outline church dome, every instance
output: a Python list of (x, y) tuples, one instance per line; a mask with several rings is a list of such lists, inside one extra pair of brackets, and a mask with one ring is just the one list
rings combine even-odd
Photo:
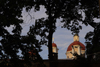
[(75, 41), (69, 45), (67, 49), (67, 51), (68, 51), (72, 50), (72, 46), (75, 45), (80, 45), (82, 47), (81, 50), (85, 50), (85, 46), (80, 42), (79, 41)]
[(52, 47), (56, 47), (58, 46), (54, 43), (52, 43)]

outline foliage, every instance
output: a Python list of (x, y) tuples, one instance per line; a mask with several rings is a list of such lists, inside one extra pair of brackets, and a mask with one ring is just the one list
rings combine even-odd
[[(88, 23), (88, 24), (94, 28), (94, 30), (87, 33), (85, 37), (86, 41), (86, 42), (90, 42), (90, 44), (87, 44), (87, 48), (86, 46), (87, 50), (86, 52), (88, 56), (89, 54), (91, 56), (92, 54), (92, 58), (91, 58), (92, 60), (94, 55), (95, 56), (97, 60), (97, 58), (100, 59), (98, 57), (100, 56), (96, 56), (100, 54), (97, 52), (100, 52), (100, 34), (99, 36), (100, 32), (100, 22), (99, 24), (100, 21), (94, 21), (94, 18), (99, 19), (100, 18), (99, 9), (99, 3), (98, 5), (99, 1), (98, 0), (92, 1), (94, 0), (90, 0), (91, 3), (89, 5), (88, 2), (84, 3), (82, 3), (86, 5), (84, 6), (86, 10), (85, 13), (87, 17), (86, 18), (90, 20), (86, 22)], [(98, 54), (96, 55), (94, 54)]]
[[(93, 48), (95, 51), (94, 46), (97, 47), (99, 46), (99, 30), (100, 24), (95, 22), (94, 19), (95, 18), (99, 18), (99, 11), (98, 0), (88, 0), (90, 1), (84, 0), (85, 1), (81, 0), (1, 0), (0, 3), (0, 18), (3, 18), (0, 21), (0, 38), (1, 36), (0, 43), (1, 41), (0, 50), (0, 55), (3, 59), (7, 58), (7, 59), (11, 58), (12, 59), (17, 59), (20, 57), (17, 54), (19, 48), (24, 56), (25, 60), (26, 59), (28, 58), (27, 54), (32, 48), (36, 48), (38, 53), (40, 51), (42, 50), (40, 48), (42, 44), (46, 44), (48, 38), (48, 46), (50, 50), (50, 57), (52, 54), (52, 36), (56, 29), (56, 25), (57, 19), (63, 19), (60, 21), (64, 23), (65, 24), (61, 27), (67, 28), (67, 29), (72, 31), (72, 33), (79, 33), (79, 30), (82, 29), (82, 25), (81, 27), (80, 22), (81, 22), (86, 25), (91, 25), (94, 29), (94, 31), (89, 33), (86, 37), (87, 40), (91, 40), (93, 47)], [(27, 11), (31, 11), (29, 10), (33, 7), (36, 9), (33, 11), (39, 11), (40, 7), (40, 5), (43, 5), (45, 7), (46, 11), (45, 13), (49, 16), (46, 18), (41, 18), (36, 20), (34, 25), (31, 26), (29, 31), (26, 36), (22, 36), (21, 33), (22, 28), (20, 24), (24, 22), (23, 21), (21, 18), (22, 17), (21, 13), (23, 8), (26, 8)], [(12, 26), (12, 25), (14, 26), (12, 31), (11, 33), (5, 28)], [(40, 41), (36, 39), (36, 37), (38, 34), (41, 38), (41, 40)], [(85, 14), (85, 18), (83, 18), (82, 12), (86, 13)], [(93, 38), (90, 38), (91, 34)]]
[[(45, 41), (42, 42), (42, 40), (40, 41), (36, 39), (36, 35), (39, 35), (36, 33), (39, 33), (39, 31), (37, 32), (36, 30), (37, 28), (32, 31), (33, 29), (33, 27), (30, 28), (31, 34), (29, 31), (28, 34), (25, 36), (23, 36), (21, 35), (22, 29), (21, 25), (23, 22), (22, 18), (21, 20), (22, 14), (23, 7), (24, 9), (25, 7), (28, 12), (33, 6), (34, 6), (36, 11), (37, 10), (39, 9), (38, 6), (34, 5), (34, 2), (35, 4), (34, 0), (1, 0), (0, 3), (0, 19), (1, 17), (0, 24), (0, 45), (1, 43), (0, 48), (0, 59), (10, 59), (9, 61), (13, 63), (14, 63), (14, 65), (16, 64), (17, 66), (20, 65), (20, 64), (17, 65), (17, 62), (20, 60), (19, 55), (16, 54), (19, 52), (19, 48), (22, 52), (23, 58), (26, 60), (24, 61), (29, 61), (29, 57), (28, 59), (29, 56), (27, 56), (29, 51), (33, 49), (31, 48), (35, 47), (37, 50), (37, 52), (41, 51), (40, 47), (42, 46), (40, 45), (45, 43)], [(9, 31), (10, 30), (6, 29), (10, 27), (13, 26), (13, 31), (12, 29), (10, 33)], [(37, 57), (40, 58), (40, 56)], [(3, 64), (2, 62), (1, 64)]]

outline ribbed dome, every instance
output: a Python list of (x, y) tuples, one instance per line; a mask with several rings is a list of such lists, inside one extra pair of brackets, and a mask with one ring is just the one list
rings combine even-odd
[(80, 45), (82, 47), (81, 50), (85, 50), (85, 47), (81, 42), (77, 41), (73, 41), (75, 42), (71, 43), (67, 49), (67, 51), (73, 50), (72, 49), (72, 45)]
[(52, 43), (52, 47), (56, 47), (58, 46), (54, 43)]

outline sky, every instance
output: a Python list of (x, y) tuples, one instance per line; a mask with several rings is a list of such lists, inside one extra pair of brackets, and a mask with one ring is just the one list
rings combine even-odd
[[(68, 30), (65, 28), (61, 28), (61, 24), (62, 25), (58, 19), (56, 24), (57, 28), (53, 35), (54, 41), (54, 42), (57, 46), (58, 50), (59, 48), (58, 53), (58, 59), (66, 59), (66, 55), (65, 54), (68, 47), (73, 41), (73, 35), (72, 35), (70, 30)], [(23, 28), (22, 33), (22, 35), (26, 35), (29, 30), (29, 27), (33, 24), (35, 24), (35, 19), (38, 19), (42, 17), (47, 17), (46, 13), (45, 15), (45, 10), (43, 6), (42, 5), (40, 11), (36, 12), (32, 11), (35, 9), (33, 8), (29, 13), (24, 10), (26, 9), (23, 9), (22, 14), (23, 17), (21, 18), (25, 21), (23, 22), (25, 23), (21, 24)], [(82, 27), (82, 30), (80, 30), (79, 37), (79, 41), (85, 45), (85, 39), (84, 38), (87, 32), (92, 31), (93, 31), (93, 28), (90, 26), (88, 26), (82, 25), (83, 29)], [(44, 59), (48, 59), (48, 47), (44, 45), (42, 47), (42, 51), (39, 53), (42, 58)], [(11, 31), (13, 26), (9, 27), (11, 28), (6, 28), (10, 31)], [(19, 52), (19, 55), (21, 55), (21, 52)]]

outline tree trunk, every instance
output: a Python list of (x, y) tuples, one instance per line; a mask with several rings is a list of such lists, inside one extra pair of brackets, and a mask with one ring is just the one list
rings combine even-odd
[(53, 36), (52, 26), (53, 22), (51, 20), (51, 9), (50, 4), (51, 0), (49, 0), (49, 5), (48, 3), (49, 7), (48, 6), (49, 14), (49, 34), (48, 43), (48, 47), (49, 51), (48, 49), (49, 55), (49, 57), (50, 67), (53, 67), (52, 64), (51, 60), (52, 61), (53, 60), (52, 47), (52, 34)]

